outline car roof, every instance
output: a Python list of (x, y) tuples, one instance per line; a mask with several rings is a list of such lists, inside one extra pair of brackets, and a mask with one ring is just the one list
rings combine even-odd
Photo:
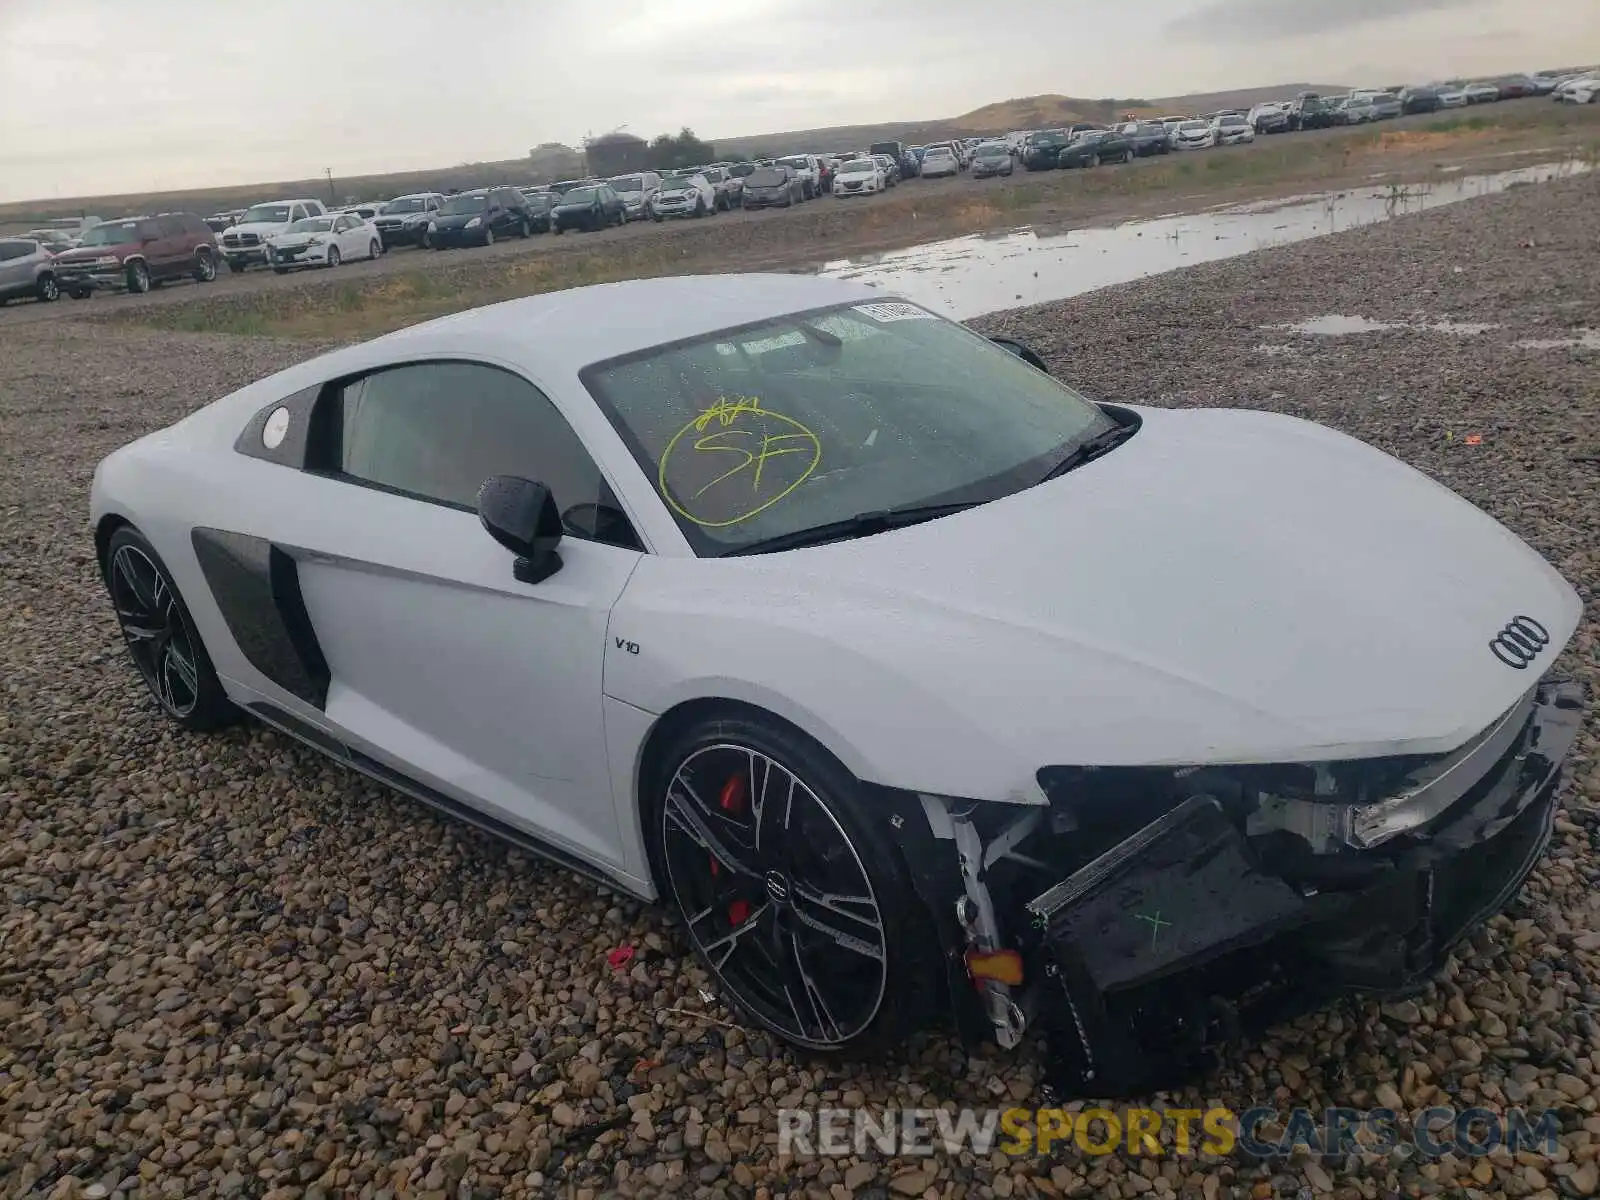
[(403, 329), (350, 350), (379, 352), (384, 361), (411, 354), (475, 353), (521, 363), (544, 373), (572, 375), (592, 363), (672, 342), (809, 309), (884, 298), (883, 293), (863, 283), (815, 276), (778, 274), (702, 275), (634, 280), (588, 286), (507, 301), (443, 317)]

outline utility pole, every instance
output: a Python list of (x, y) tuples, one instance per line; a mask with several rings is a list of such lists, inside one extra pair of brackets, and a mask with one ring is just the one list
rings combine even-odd
[(331, 167), (326, 167), (325, 172), (328, 182), (330, 201), (330, 206), (337, 206), (337, 200)]

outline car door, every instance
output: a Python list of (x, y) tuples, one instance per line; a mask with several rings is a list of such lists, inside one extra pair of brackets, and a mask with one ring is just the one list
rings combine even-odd
[(0, 239), (0, 298), (10, 297), (22, 294), (31, 288), (32, 264), (36, 243), (19, 239)]
[(346, 214), (336, 220), (335, 227), (338, 231), (341, 256), (348, 259), (366, 257), (368, 252), (367, 239), (364, 233), (362, 219), (354, 214)]
[[(240, 646), (264, 645), (258, 627), (300, 628), (250, 659), (264, 678), (244, 682), (272, 705), (359, 750), (411, 785), (444, 795), (590, 861), (622, 866), (624, 853), (603, 735), (601, 672), (611, 610), (641, 554), (601, 473), (553, 403), (527, 379), (496, 364), (444, 359), (391, 367), (290, 399), (286, 425), (272, 426), (264, 409), (239, 444), (260, 459), (301, 445), (305, 470), (297, 489), (270, 486), (272, 503), (255, 506), (257, 527), (246, 532), (257, 560), (281, 554), (270, 594), (285, 616), (274, 623), (246, 616)], [(517, 581), (511, 554), (488, 536), (473, 509), (478, 487), (496, 473), (530, 477), (548, 485), (567, 519), (558, 572), (535, 585)], [(239, 594), (209, 577), (248, 550), (231, 535), (201, 530), (196, 550), (216, 595)], [(603, 542), (592, 533), (602, 523), (610, 536)]]
[(186, 242), (183, 223), (180, 217), (168, 215), (155, 218), (153, 222), (157, 238), (144, 249), (152, 279), (169, 279), (184, 272), (188, 266), (188, 258), (185, 252)]

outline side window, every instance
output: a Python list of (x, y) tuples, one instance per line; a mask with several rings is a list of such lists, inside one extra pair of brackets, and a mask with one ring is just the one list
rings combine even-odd
[(158, 223), (152, 219), (138, 222), (136, 230), (139, 240), (152, 239), (160, 237), (160, 231)]
[(551, 491), (570, 535), (635, 548), (639, 545), (600, 471), (553, 403), (529, 382), (508, 371), (475, 363), (437, 362), (390, 368), (335, 388), (325, 397), (327, 441), (320, 456), (331, 472), (351, 480), (472, 511), (482, 482), (497, 474), (519, 475), (544, 483)]
[(184, 232), (184, 223), (180, 217), (174, 216), (165, 216), (157, 219), (161, 235), (170, 238), (181, 237)]
[(34, 252), (35, 243), (16, 240), (0, 241), (0, 261), (6, 261), (24, 257)]

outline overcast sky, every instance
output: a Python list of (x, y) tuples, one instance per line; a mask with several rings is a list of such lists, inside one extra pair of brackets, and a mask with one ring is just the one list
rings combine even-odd
[(309, 178), (326, 168), (348, 175), (512, 158), (545, 141), (568, 142), (622, 125), (643, 136), (688, 125), (707, 138), (843, 124), (950, 117), (997, 100), (1048, 92), (1089, 97), (1161, 96), (1299, 81), (1360, 84), (1538, 68), (1600, 59), (1600, 0), (1153, 0), (1112, 6), (1095, 0), (630, 0), (617, 5), (503, 0), (254, 0), (0, 0), (0, 201)]

